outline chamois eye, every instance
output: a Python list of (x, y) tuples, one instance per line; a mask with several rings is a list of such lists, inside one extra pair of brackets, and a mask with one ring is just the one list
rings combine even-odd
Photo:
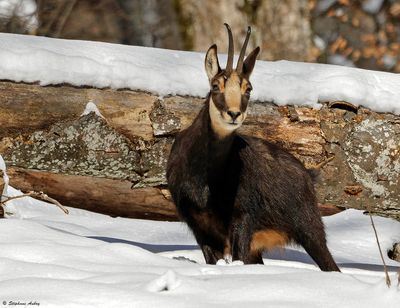
[(247, 87), (246, 92), (245, 90), (245, 94), (246, 96), (250, 96), (250, 95), (252, 88), (251, 87)]
[(213, 84), (212, 87), (212, 91), (214, 92), (218, 92), (219, 91), (219, 87), (218, 84)]

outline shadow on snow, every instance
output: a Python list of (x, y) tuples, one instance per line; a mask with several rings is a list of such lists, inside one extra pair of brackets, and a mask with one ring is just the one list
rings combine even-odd
[[(121, 243), (136, 246), (154, 253), (158, 253), (171, 251), (188, 250), (198, 250), (200, 246), (196, 245), (158, 244), (151, 244), (132, 241), (110, 237), (94, 236), (89, 236), (88, 238), (99, 240), (110, 243)], [(266, 259), (299, 262), (307, 264), (316, 264), (307, 253), (289, 248), (285, 249), (278, 249), (264, 253), (262, 257)], [(373, 271), (381, 272), (384, 266), (377, 264), (352, 263), (351, 260), (343, 260), (337, 264), (342, 268), (349, 268)], [(398, 271), (398, 267), (392, 266), (388, 266), (388, 271)], [(181, 256), (174, 259), (187, 259)]]

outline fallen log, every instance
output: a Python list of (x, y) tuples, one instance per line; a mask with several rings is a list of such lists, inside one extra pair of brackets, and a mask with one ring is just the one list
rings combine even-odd
[(36, 191), (46, 191), (51, 192), (51, 195), (63, 204), (73, 207), (80, 208), (113, 216), (159, 220), (177, 220), (175, 209), (171, 201), (163, 194), (162, 190), (156, 187), (150, 187), (131, 189), (132, 183), (128, 181), (86, 176), (68, 175), (10, 167), (8, 170), (9, 177), (13, 179), (13, 185), (24, 191), (32, 189)]
[[(51, 191), (53, 197), (62, 203), (75, 208), (80, 208), (113, 216), (119, 216), (131, 218), (177, 221), (178, 217), (173, 203), (167, 190), (157, 187), (150, 187), (131, 189), (132, 183), (128, 181), (99, 178), (87, 176), (66, 175), (54, 173), (23, 169), (15, 167), (10, 167), (8, 172), (13, 181), (13, 185), (24, 191), (32, 189), (36, 191)], [(332, 215), (341, 211), (341, 209), (333, 205), (320, 205), (321, 215), (326, 216)]]
[[(67, 85), (43, 87), (35, 84), (27, 84), (4, 81), (0, 83), (0, 152), (3, 156), (9, 169), (10, 184), (23, 190), (41, 190), (68, 206), (78, 207), (115, 216), (161, 219), (177, 219), (166, 189), (165, 167), (170, 148), (176, 133), (189, 125), (203, 104), (202, 98), (172, 96), (161, 98), (151, 94), (137, 91), (71, 87)], [(250, 107), (249, 115), (240, 132), (257, 136), (279, 144), (295, 155), (309, 168), (322, 165), (316, 189), (323, 214), (328, 209), (334, 213), (343, 208), (369, 209), (377, 214), (400, 219), (400, 181), (399, 177), (400, 155), (400, 117), (392, 114), (377, 113), (364, 108), (356, 108), (349, 102), (328, 102), (319, 110), (294, 106), (277, 106), (269, 102), (253, 102)], [(88, 102), (94, 103), (101, 115), (88, 111), (84, 113)]]

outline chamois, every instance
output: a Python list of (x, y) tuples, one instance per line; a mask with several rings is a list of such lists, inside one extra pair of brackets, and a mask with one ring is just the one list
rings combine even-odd
[(229, 25), (225, 24), (229, 39), (227, 66), (224, 70), (220, 68), (215, 44), (208, 49), (205, 59), (205, 68), (210, 84), (210, 91), (201, 110), (191, 125), (176, 136), (167, 164), (167, 178), (170, 191), (180, 217), (191, 229), (204, 255), (205, 261), (209, 264), (213, 264), (227, 255), (231, 255), (233, 260), (240, 260), (247, 264), (263, 263), (262, 252), (277, 246), (283, 246), (291, 242), (302, 245), (308, 253), (323, 271), (340, 271), (327, 248), (324, 228), (319, 212), (311, 174), (298, 159), (276, 145), (255, 137), (241, 135), (236, 132), (246, 118), (248, 102), (252, 88), (249, 78), (253, 70), (260, 47), (256, 48), (243, 60), (251, 31), (249, 26), (239, 57), (236, 69), (233, 69), (234, 50), (232, 33)]

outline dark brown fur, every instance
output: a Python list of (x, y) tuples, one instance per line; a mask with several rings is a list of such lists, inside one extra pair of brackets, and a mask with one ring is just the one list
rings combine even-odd
[(234, 134), (223, 140), (218, 139), (210, 127), (207, 100), (203, 108), (191, 126), (179, 134), (174, 143), (168, 163), (167, 176), (170, 190), (180, 216), (191, 228), (204, 254), (207, 263), (215, 264), (217, 260), (223, 258), (226, 239), (230, 242), (233, 260), (241, 260), (245, 263), (262, 263), (261, 250), (251, 251), (252, 236), (257, 232), (265, 230), (273, 230), (287, 236), (287, 240), (302, 245), (323, 271), (339, 271), (326, 246), (324, 229), (317, 206), (312, 180), (308, 172), (296, 158), (280, 148), (261, 139)]
[[(216, 89), (217, 93), (211, 91), (202, 109), (190, 127), (178, 134), (172, 148), (167, 167), (167, 176), (169, 188), (181, 219), (188, 224), (202, 250), (207, 263), (214, 264), (229, 250), (234, 260), (242, 260), (245, 264), (262, 263), (262, 251), (291, 242), (301, 244), (323, 271), (339, 271), (326, 245), (324, 227), (317, 206), (317, 202), (310, 173), (294, 156), (277, 146), (261, 139), (239, 135), (234, 131), (222, 136), (213, 129), (210, 116), (210, 105), (215, 101), (222, 106), (217, 108), (222, 113), (230, 106), (225, 101), (225, 97)], [(241, 77), (247, 81), (254, 65), (257, 49), (246, 59)], [(245, 106), (242, 111), (246, 111), (249, 93), (242, 93), (241, 104)], [(218, 61), (214, 61), (218, 67), (218, 76), (225, 73), (219, 69)], [(216, 47), (212, 46), (210, 50), (216, 54)], [(213, 81), (209, 74), (211, 86)]]

